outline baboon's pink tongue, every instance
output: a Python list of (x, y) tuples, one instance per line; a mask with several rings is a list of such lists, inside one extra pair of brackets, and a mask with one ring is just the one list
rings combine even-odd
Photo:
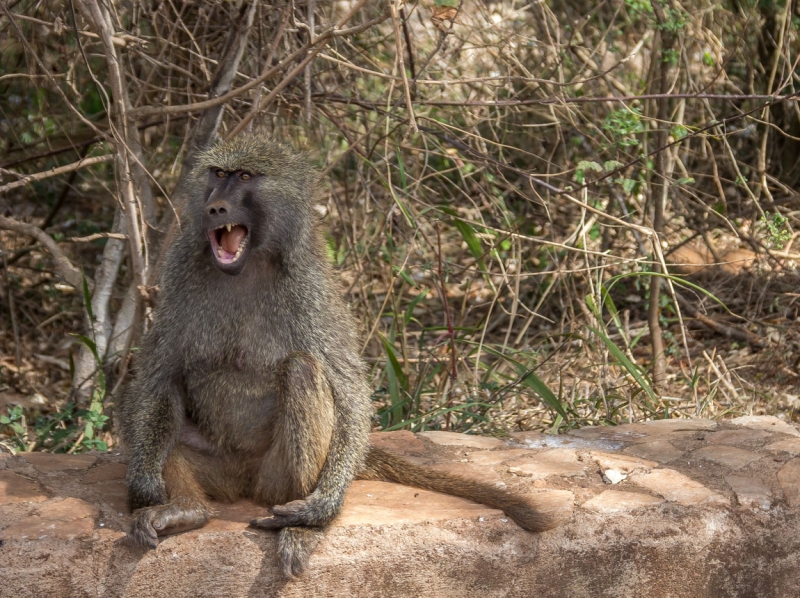
[(232, 227), (230, 231), (224, 228), (221, 238), (221, 245), (224, 250), (229, 253), (235, 253), (246, 234), (246, 230), (243, 226), (237, 225)]

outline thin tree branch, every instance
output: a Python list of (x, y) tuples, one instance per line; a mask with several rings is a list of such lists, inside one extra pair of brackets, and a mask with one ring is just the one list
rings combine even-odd
[[(130, 110), (130, 118), (140, 118), (153, 115), (176, 114), (203, 110), (224, 104), (263, 83), (275, 74), (294, 62), (302, 56), (310, 52), (314, 55), (319, 52), (334, 38), (352, 35), (370, 28), (382, 22), (388, 18), (388, 14), (383, 14), (361, 25), (345, 29), (340, 28), (346, 23), (360, 10), (367, 0), (360, 0), (349, 13), (333, 26), (319, 34), (313, 43), (309, 43), (296, 50), (277, 65), (253, 80), (219, 97), (191, 104), (155, 107), (145, 106)], [(304, 61), (300, 64), (304, 67), (308, 62)]]
[(395, 38), (396, 54), (396, 58), (401, 75), (403, 86), (404, 97), (408, 114), (409, 124), (412, 133), (417, 133), (418, 129), (414, 111), (404, 59), (402, 45), (402, 41), (397, 7), (397, 3), (393, 0), (389, 0)]
[(64, 281), (80, 290), (82, 283), (82, 275), (80, 270), (73, 265), (71, 261), (61, 249), (52, 237), (42, 230), (34, 225), (3, 216), (0, 216), (0, 229), (8, 230), (23, 234), (34, 238), (45, 247), (54, 259), (56, 272)]
[[(651, 3), (659, 28), (659, 46), (653, 48), (650, 61), (658, 61), (657, 77), (656, 81), (660, 98), (656, 102), (656, 121), (659, 127), (656, 133), (656, 147), (665, 147), (667, 144), (669, 112), (669, 101), (668, 92), (670, 87), (668, 54), (672, 51), (675, 44), (675, 37), (667, 28), (667, 16), (660, 0), (655, 0)], [(667, 273), (656, 260), (652, 266), (654, 273), (650, 277), (648, 313), (647, 317), (653, 355), (652, 382), (658, 393), (662, 392), (666, 379), (666, 357), (660, 321), (660, 301), (661, 273)], [(660, 244), (664, 226), (664, 211), (669, 189), (669, 181), (667, 165), (668, 153), (665, 149), (657, 154), (651, 178), (651, 199), (653, 206), (653, 230), (656, 236), (652, 239), (654, 246)]]
[(55, 168), (45, 171), (29, 175), (24, 175), (19, 180), (0, 186), (0, 195), (18, 188), (23, 187), (31, 183), (74, 171), (83, 168), (97, 164), (110, 162), (114, 160), (114, 154), (108, 154), (100, 156), (85, 158), (67, 165)]

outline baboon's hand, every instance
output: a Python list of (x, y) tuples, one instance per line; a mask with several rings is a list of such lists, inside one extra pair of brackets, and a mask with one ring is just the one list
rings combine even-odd
[(312, 495), (305, 499), (292, 501), (286, 504), (272, 507), (272, 516), (254, 519), (250, 522), (251, 526), (263, 529), (278, 529), (297, 526), (311, 526), (320, 527), (328, 524), (338, 513), (338, 508), (334, 507), (332, 502)]
[(204, 525), (208, 519), (208, 512), (204, 507), (183, 505), (173, 503), (169, 504), (142, 508), (134, 512), (127, 538), (130, 542), (143, 548), (150, 549), (156, 548), (158, 544), (158, 536), (173, 534), (198, 528)]

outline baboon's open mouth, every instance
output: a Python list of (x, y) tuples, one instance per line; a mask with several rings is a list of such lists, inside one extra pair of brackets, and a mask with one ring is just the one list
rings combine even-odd
[(230, 223), (209, 231), (208, 235), (211, 242), (213, 254), (218, 264), (223, 265), (233, 264), (239, 260), (243, 254), (247, 246), (249, 238), (247, 226), (239, 224)]

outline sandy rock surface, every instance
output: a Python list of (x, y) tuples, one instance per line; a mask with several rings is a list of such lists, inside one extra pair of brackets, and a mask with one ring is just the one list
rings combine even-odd
[(457, 498), (383, 482), (356, 481), (350, 489), (342, 515), (329, 530), (301, 580), (283, 581), (277, 567), (276, 534), (250, 529), (246, 523), (268, 510), (246, 501), (217, 507), (217, 517), (202, 529), (166, 537), (155, 551), (134, 550), (123, 541), (129, 515), (125, 502), (125, 464), (119, 454), (0, 456), (0, 597), (119, 596), (244, 596), (529, 597), (737, 597), (792, 598), (800, 595), (800, 430), (775, 418), (760, 416), (729, 421), (675, 420), (578, 430), (559, 437), (526, 432), (504, 439), (468, 436), (444, 432), (373, 434), (373, 444), (415, 462), (477, 478), (527, 494), (564, 516), (565, 525), (539, 535), (522, 530), (501, 512)]

